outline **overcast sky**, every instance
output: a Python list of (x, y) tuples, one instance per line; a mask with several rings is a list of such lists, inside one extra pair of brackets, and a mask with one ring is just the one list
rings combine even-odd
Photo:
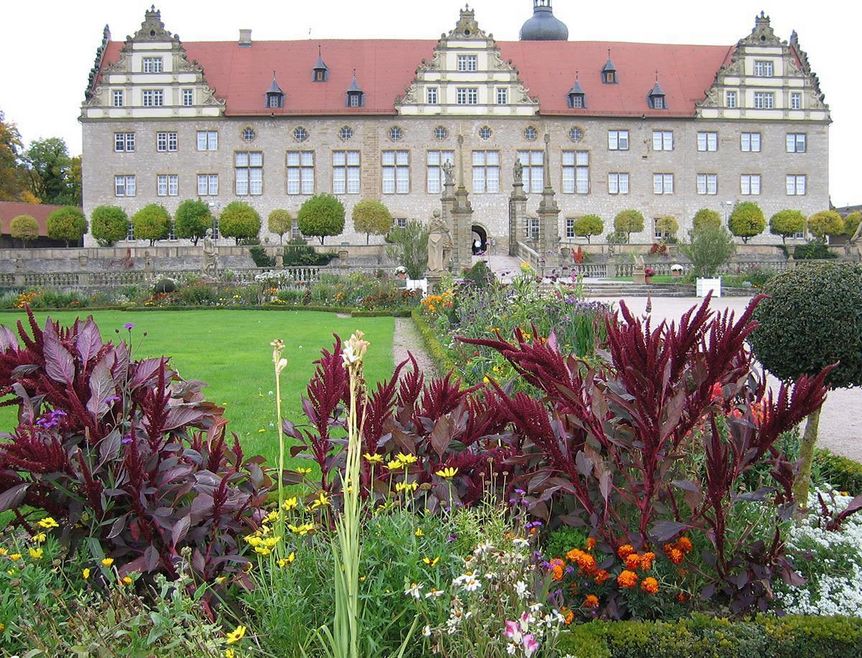
[[(834, 205), (862, 204), (859, 164), (862, 140), (862, 64), (858, 50), (862, 2), (820, 4), (806, 0), (772, 0), (771, 5), (739, 0), (708, 2), (694, 0), (597, 2), (585, 0), (554, 0), (554, 14), (568, 25), (570, 39), (732, 45), (752, 31), (755, 15), (764, 10), (770, 16), (777, 35), (786, 40), (795, 28), (831, 109), (833, 122), (830, 135), (830, 191)], [(81, 152), (81, 130), (77, 120), (87, 79), (106, 22), (116, 41), (138, 29), (150, 2), (129, 0), (17, 0), (4, 4), (0, 56), (0, 109), (17, 125), (25, 142), (56, 135), (65, 139), (73, 155)], [(240, 28), (252, 28), (254, 39), (350, 38), (436, 38), (453, 27), (463, 3), (457, 0), (317, 0), (313, 1), (161, 0), (157, 5), (167, 28), (186, 41), (236, 39)], [(500, 40), (516, 40), (520, 26), (532, 13), (532, 0), (476, 0), (470, 3), (482, 28)]]

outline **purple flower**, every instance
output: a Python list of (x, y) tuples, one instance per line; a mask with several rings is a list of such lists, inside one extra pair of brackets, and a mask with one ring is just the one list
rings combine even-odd
[(133, 439), (131, 435), (129, 434), (128, 434), (124, 436), (123, 437), (121, 441), (122, 445), (128, 445), (132, 443)]
[(60, 409), (54, 409), (40, 417), (35, 424), (44, 429), (52, 429), (58, 427), (62, 418), (67, 416), (66, 412)]
[(131, 331), (134, 327), (135, 326), (134, 323), (128, 322), (123, 325), (123, 326), (127, 331)]
[(453, 533), (454, 534), (450, 534), (447, 538), (447, 543), (451, 543), (457, 540), (457, 535)]
[(541, 527), (543, 525), (542, 521), (538, 520), (533, 521), (529, 522), (525, 525), (525, 528), (529, 530), (529, 529)]

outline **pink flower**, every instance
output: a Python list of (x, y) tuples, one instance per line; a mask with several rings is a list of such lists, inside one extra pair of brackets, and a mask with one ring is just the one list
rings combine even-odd
[(523, 637), (523, 644), (525, 656), (531, 656), (537, 651), (539, 647), (539, 643), (532, 634), (528, 634)]
[(521, 643), (522, 635), (519, 623), (516, 621), (507, 620), (505, 623), (505, 628), (504, 635), (508, 638), (512, 640), (516, 643)]

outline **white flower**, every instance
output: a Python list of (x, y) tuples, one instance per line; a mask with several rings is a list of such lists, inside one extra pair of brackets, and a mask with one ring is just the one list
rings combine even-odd
[(431, 636), (431, 629), (430, 625), (425, 625), (422, 632), (423, 636), (427, 638)]
[(481, 588), (481, 582), (472, 574), (465, 574), (458, 577), (453, 580), (453, 584), (462, 588), (469, 592), (474, 592)]
[(527, 584), (519, 579), (515, 586), (515, 590), (518, 598), (523, 599), (527, 598), (529, 593)]
[(420, 583), (412, 583), (410, 587), (404, 591), (405, 595), (410, 596), (417, 600), (421, 599), (422, 595), (421, 591), (424, 586)]
[(494, 546), (489, 542), (483, 542), (476, 547), (473, 553), (478, 557), (483, 555), (493, 550), (494, 550)]
[(346, 368), (350, 368), (351, 366), (359, 361), (359, 357), (355, 354), (351, 345), (347, 344), (342, 347), (342, 354), (343, 366)]
[(508, 643), (510, 644), (507, 644), (506, 650), (509, 655), (515, 655), (518, 649), (518, 645), (512, 643)]
[(521, 548), (521, 549), (529, 547), (529, 541), (525, 539), (521, 538), (516, 538), (512, 540), (513, 547), (514, 546), (517, 548)]
[(425, 594), (425, 598), (438, 598), (444, 594), (444, 591), (436, 589), (437, 588), (432, 588), (430, 591)]

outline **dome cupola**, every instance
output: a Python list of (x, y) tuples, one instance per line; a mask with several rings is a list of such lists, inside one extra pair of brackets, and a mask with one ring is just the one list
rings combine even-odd
[(568, 27), (553, 15), (552, 0), (533, 0), (534, 8), (533, 16), (523, 24), (520, 33), (520, 41), (533, 41), (556, 40), (564, 41), (568, 40)]

